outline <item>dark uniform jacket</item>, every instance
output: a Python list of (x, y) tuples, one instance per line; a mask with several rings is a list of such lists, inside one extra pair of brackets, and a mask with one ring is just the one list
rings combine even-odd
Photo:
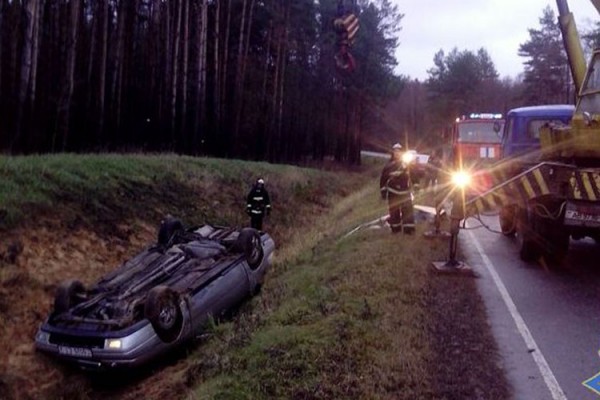
[(246, 212), (250, 215), (256, 215), (254, 216), (262, 215), (266, 212), (270, 212), (271, 205), (269, 195), (266, 189), (262, 186), (254, 185), (250, 192), (248, 193), (247, 198), (247, 205)]
[(391, 160), (385, 165), (380, 178), (380, 189), (382, 198), (386, 198), (390, 195), (404, 195), (409, 193), (412, 185), (408, 168), (401, 161)]

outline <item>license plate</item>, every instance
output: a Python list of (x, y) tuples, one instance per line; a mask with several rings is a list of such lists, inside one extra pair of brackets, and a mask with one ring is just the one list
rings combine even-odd
[(565, 224), (575, 226), (596, 227), (600, 227), (600, 207), (596, 206), (583, 205), (571, 203), (567, 203), (567, 207), (565, 213)]
[(74, 357), (91, 358), (92, 356), (92, 352), (90, 349), (84, 348), (73, 347), (63, 346), (59, 346), (58, 349), (59, 354)]

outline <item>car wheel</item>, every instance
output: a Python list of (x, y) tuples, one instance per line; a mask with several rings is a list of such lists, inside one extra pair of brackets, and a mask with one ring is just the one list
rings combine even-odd
[(54, 308), (55, 313), (58, 314), (65, 312), (82, 301), (85, 295), (85, 287), (79, 280), (71, 279), (73, 280), (68, 280), (60, 284), (55, 295)]
[(185, 230), (180, 220), (173, 218), (169, 217), (162, 222), (158, 234), (158, 244), (165, 246), (169, 245), (173, 237), (176, 233)]
[(174, 290), (166, 286), (158, 286), (150, 290), (146, 299), (144, 310), (145, 315), (152, 325), (158, 337), (163, 341), (167, 343), (173, 342), (180, 336), (183, 326), (183, 316), (180, 305), (179, 296)]
[(238, 237), (233, 247), (233, 251), (240, 252), (244, 254), (247, 262), (251, 269), (256, 269), (260, 264), (263, 258), (264, 253), (263, 250), (260, 235), (258, 231), (252, 228), (243, 228), (240, 232)]

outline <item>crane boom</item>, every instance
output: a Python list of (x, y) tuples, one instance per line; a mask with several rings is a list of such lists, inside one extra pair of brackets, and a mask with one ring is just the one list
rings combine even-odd
[[(570, 11), (568, 5), (567, 0), (556, 0), (559, 15), (558, 19), (567, 56), (569, 61), (571, 72), (576, 89), (576, 93), (579, 93), (582, 86), (586, 71), (586, 62), (573, 15)], [(600, 12), (600, 0), (591, 0)]]

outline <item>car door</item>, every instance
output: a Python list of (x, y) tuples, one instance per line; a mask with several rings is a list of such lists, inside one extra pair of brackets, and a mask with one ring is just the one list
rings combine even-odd
[(202, 288), (192, 297), (192, 321), (195, 331), (202, 330), (203, 326), (210, 316), (217, 319), (237, 305), (250, 293), (250, 284), (248, 275), (245, 269), (243, 258), (225, 260), (223, 262), (230, 263), (230, 265), (226, 266), (221, 273)]

